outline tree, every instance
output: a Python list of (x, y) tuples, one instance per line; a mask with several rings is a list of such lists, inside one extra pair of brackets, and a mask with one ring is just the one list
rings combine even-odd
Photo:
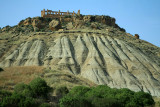
[(45, 81), (46, 80), (44, 80), (39, 77), (31, 81), (29, 85), (33, 93), (34, 97), (38, 97), (43, 96), (41, 97), (46, 97), (48, 93), (49, 93), (51, 89), (47, 84)]

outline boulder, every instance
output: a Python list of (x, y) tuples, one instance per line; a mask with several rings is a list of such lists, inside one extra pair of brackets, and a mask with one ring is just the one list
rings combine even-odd
[(33, 27), (37, 27), (37, 28), (41, 29), (45, 27), (45, 22), (44, 24), (41, 20), (37, 19), (33, 19), (32, 21), (32, 25)]
[(24, 24), (24, 20), (21, 20), (18, 24), (18, 26), (20, 26)]
[(60, 29), (61, 27), (61, 26), (60, 22), (56, 20), (52, 20), (49, 24), (49, 26), (50, 30), (54, 31)]
[(31, 25), (31, 21), (32, 23), (31, 18), (28, 18), (22, 23), (25, 25)]
[(139, 39), (139, 35), (137, 34), (136, 33), (134, 37), (137, 39)]
[(75, 28), (80, 28), (85, 24), (83, 20), (81, 20), (77, 19), (77, 21), (76, 19), (74, 24)]
[(71, 22), (66, 25), (68, 27), (66, 28), (70, 30), (71, 29), (73, 29), (73, 23)]
[(91, 28), (96, 29), (100, 28), (98, 27), (98, 23), (97, 22), (93, 22), (92, 24), (91, 22)]

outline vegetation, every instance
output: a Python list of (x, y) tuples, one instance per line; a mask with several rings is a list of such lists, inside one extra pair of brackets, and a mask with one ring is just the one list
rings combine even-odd
[(149, 106), (154, 104), (154, 101), (151, 95), (147, 93), (143, 92), (134, 92), (128, 89), (116, 89), (108, 88), (110, 87), (103, 85), (101, 85), (96, 87), (90, 88), (81, 86), (75, 87), (70, 91), (67, 95), (60, 99), (60, 107), (140, 107)]
[(10, 93), (6, 91), (2, 91), (1, 89), (0, 93), (1, 99), (0, 106), (5, 107), (33, 107), (37, 106), (44, 107), (48, 107), (49, 105), (45, 103), (46, 104), (42, 104), (45, 102), (37, 102), (37, 99), (41, 98), (45, 99), (47, 98), (47, 94), (49, 93), (51, 89), (46, 83), (44, 80), (38, 77), (38, 78), (35, 79), (31, 81), (29, 85), (22, 83), (15, 86), (13, 93)]
[(17, 67), (19, 66), (15, 67), (4, 68), (4, 71), (2, 72), (0, 72), (0, 88), (7, 90), (13, 91), (15, 85), (21, 82), (25, 83), (26, 84), (30, 83), (33, 79), (39, 76), (44, 72), (43, 69), (44, 69), (43, 67), (33, 66), (21, 67), (23, 66), (19, 67), (21, 66)]
[(71, 15), (67, 15), (63, 18), (72, 18), (72, 16)]
[(0, 71), (4, 71), (1, 67), (0, 70)]
[(67, 87), (65, 86), (60, 86), (55, 89), (55, 94), (59, 96), (63, 96), (67, 94), (69, 91)]

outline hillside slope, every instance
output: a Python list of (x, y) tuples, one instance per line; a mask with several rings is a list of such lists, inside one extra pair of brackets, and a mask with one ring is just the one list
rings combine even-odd
[(153, 45), (147, 42), (137, 38), (125, 32), (125, 29), (119, 27), (116, 23), (116, 19), (109, 16), (97, 16), (87, 15), (85, 16), (82, 15), (74, 17), (68, 16), (59, 19), (55, 18), (56, 19), (38, 17), (30, 18), (20, 21), (18, 25), (12, 27), (8, 26), (0, 29), (0, 67), (5, 68), (5, 67), (24, 66), (40, 66), (57, 71), (68, 72), (74, 75), (86, 78), (93, 82), (97, 84), (106, 84), (111, 87), (120, 88), (128, 88), (134, 91), (138, 91), (142, 90), (150, 93), (154, 96), (160, 96), (160, 48)]
[[(158, 64), (159, 59), (154, 58), (157, 56), (149, 57), (149, 53), (145, 53), (141, 47), (138, 47), (131, 42), (135, 41), (139, 41), (138, 43), (144, 44), (145, 42), (141, 40), (138, 40), (132, 37), (127, 36), (127, 34), (123, 32), (117, 31), (113, 32), (103, 31), (97, 30), (99, 31), (91, 31), (78, 30), (74, 31), (66, 31), (46, 33), (30, 33), (30, 36), (26, 35), (17, 36), (18, 40), (17, 38), (14, 42), (12, 39), (9, 43), (13, 45), (7, 50), (2, 52), (4, 54), (1, 58), (0, 67), (21, 66), (29, 66), (33, 65), (38, 66), (44, 66), (48, 68), (57, 69), (63, 71), (69, 72), (76, 75), (81, 75), (81, 76), (90, 80), (97, 84), (106, 84), (111, 87), (120, 88), (128, 88), (135, 91), (139, 91), (142, 90), (150, 93), (154, 96), (160, 96), (160, 68)], [(153, 49), (159, 51), (159, 47), (151, 46), (155, 48)], [(150, 47), (150, 43), (145, 43), (149, 45)], [(18, 41), (22, 41), (18, 43)]]

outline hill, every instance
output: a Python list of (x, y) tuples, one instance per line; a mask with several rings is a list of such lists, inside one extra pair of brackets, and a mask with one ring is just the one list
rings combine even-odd
[(106, 84), (110, 87), (115, 88), (128, 88), (134, 91), (140, 91), (142, 90), (151, 94), (154, 96), (160, 96), (160, 48), (153, 45), (145, 41), (126, 33), (124, 29), (119, 27), (115, 22), (116, 20), (109, 16), (95, 16), (87, 15), (85, 16), (81, 15), (73, 17), (68, 16), (61, 18), (53, 18), (55, 19), (38, 17), (30, 18), (23, 20), (17, 25), (12, 27), (8, 26), (1, 29), (0, 38), (0, 67), (5, 68), (5, 67), (26, 66), (40, 66), (57, 71), (67, 72), (67, 73), (82, 77), (87, 79), (99, 85), (102, 84)]

